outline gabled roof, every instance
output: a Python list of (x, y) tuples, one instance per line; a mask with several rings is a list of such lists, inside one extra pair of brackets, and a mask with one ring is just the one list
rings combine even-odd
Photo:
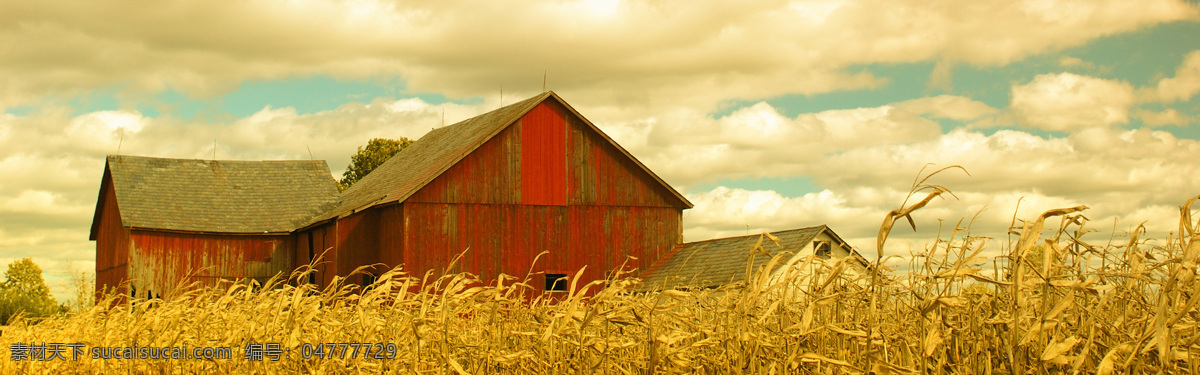
[[(290, 232), (313, 217), (332, 208), (338, 197), (336, 184), (325, 161), (221, 161), (109, 155), (107, 161), (92, 227), (91, 239), (96, 239), (103, 204), (117, 204), (123, 227), (173, 231), (253, 234)], [(115, 190), (116, 202), (105, 202), (109, 181)]]
[[(648, 269), (642, 276), (641, 288), (645, 290), (669, 289), (679, 286), (686, 286), (696, 288), (710, 288), (743, 281), (746, 277), (747, 263), (752, 262), (755, 271), (773, 257), (784, 252), (799, 254), (821, 233), (826, 233), (841, 245), (845, 245), (844, 241), (825, 225), (774, 232), (770, 234), (780, 239), (778, 246), (769, 239), (762, 238), (760, 234), (708, 240), (681, 244)], [(762, 247), (769, 255), (752, 250), (761, 237), (763, 242)], [(852, 256), (862, 257), (847, 246)], [(782, 261), (774, 267), (782, 266)]]
[(348, 215), (376, 205), (394, 202), (402, 202), (408, 198), (546, 100), (555, 100), (585, 123), (660, 184), (678, 200), (680, 207), (691, 208), (692, 204), (623, 148), (597, 128), (551, 90), (538, 95), (460, 122), (431, 131), (387, 161), (342, 193), (341, 199), (334, 209), (310, 221), (309, 225), (334, 218)]

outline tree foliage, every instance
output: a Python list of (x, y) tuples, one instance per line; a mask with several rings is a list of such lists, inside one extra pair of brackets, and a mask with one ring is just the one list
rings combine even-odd
[(61, 311), (60, 307), (50, 294), (48, 286), (45, 284), (40, 267), (29, 258), (24, 258), (10, 264), (5, 274), (6, 279), (0, 287), (0, 323), (7, 324), (14, 315), (21, 314), (33, 317), (45, 316)]
[(410, 139), (402, 137), (398, 140), (381, 138), (370, 139), (366, 146), (360, 146), (355, 154), (351, 156), (351, 161), (338, 184), (340, 190), (344, 191), (367, 175), (377, 167), (414, 142)]

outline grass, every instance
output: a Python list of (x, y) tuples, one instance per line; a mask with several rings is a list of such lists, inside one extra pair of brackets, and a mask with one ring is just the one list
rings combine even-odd
[[(339, 281), (321, 291), (303, 283), (308, 268), (256, 288), (237, 283), (225, 289), (197, 289), (162, 300), (100, 301), (96, 307), (34, 324), (13, 324), (0, 338), (1, 344), (55, 342), (84, 344), (87, 348), (117, 346), (233, 346), (234, 359), (0, 361), (2, 373), (490, 373), (835, 373), (966, 373), (1193, 373), (1200, 369), (1200, 334), (1197, 330), (1200, 284), (1195, 277), (1200, 248), (1199, 226), (1190, 215), (1195, 197), (1182, 205), (1178, 231), (1161, 246), (1148, 246), (1138, 229), (1125, 241), (1087, 239), (1086, 207), (1055, 209), (1020, 223), (1014, 218), (1015, 242), (1003, 246), (1000, 257), (981, 257), (986, 243), (959, 224), (908, 259), (911, 272), (894, 274), (880, 263), (870, 272), (843, 272), (847, 261), (806, 259), (804, 265), (771, 275), (757, 269), (748, 283), (707, 290), (630, 293), (637, 279), (621, 278), (584, 284), (575, 275), (568, 294), (545, 298), (525, 279), (503, 278), (485, 286), (472, 274), (415, 277), (398, 268), (381, 276), (373, 288), (362, 292)], [(394, 343), (395, 359), (301, 358), (303, 343)], [(912, 194), (928, 191), (927, 198), (888, 213), (876, 244), (881, 249), (894, 223), (950, 190), (918, 180)], [(244, 360), (242, 350), (247, 344), (272, 342), (291, 348), (290, 358), (277, 362)], [(1056, 228), (1043, 237), (1045, 227)]]

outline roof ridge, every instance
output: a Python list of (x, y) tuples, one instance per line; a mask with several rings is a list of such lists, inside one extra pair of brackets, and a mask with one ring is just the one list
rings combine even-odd
[(704, 240), (683, 243), (679, 246), (714, 241), (719, 241), (737, 239), (747, 238), (755, 236), (760, 236), (764, 233), (768, 233), (773, 235), (777, 233), (781, 233), (792, 232), (815, 229), (823, 227), (828, 228), (824, 223), (820, 225), (774, 231), (762, 232), (752, 234), (736, 236), (712, 238)]
[(163, 157), (155, 156), (132, 155), (126, 154), (107, 154), (105, 160), (120, 159), (142, 159), (153, 160), (176, 161), (222, 162), (253, 163), (302, 163), (306, 162), (319, 163), (328, 163), (324, 160), (308, 159), (264, 159), (258, 160), (236, 159), (210, 159), (188, 158)]

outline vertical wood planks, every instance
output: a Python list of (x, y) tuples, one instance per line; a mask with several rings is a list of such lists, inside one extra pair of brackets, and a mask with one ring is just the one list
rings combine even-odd
[(534, 205), (566, 205), (567, 188), (566, 183), (567, 158), (566, 153), (566, 125), (564, 117), (565, 109), (551, 102), (544, 102), (527, 113), (519, 122), (521, 137), (521, 181), (520, 188), (523, 204)]

